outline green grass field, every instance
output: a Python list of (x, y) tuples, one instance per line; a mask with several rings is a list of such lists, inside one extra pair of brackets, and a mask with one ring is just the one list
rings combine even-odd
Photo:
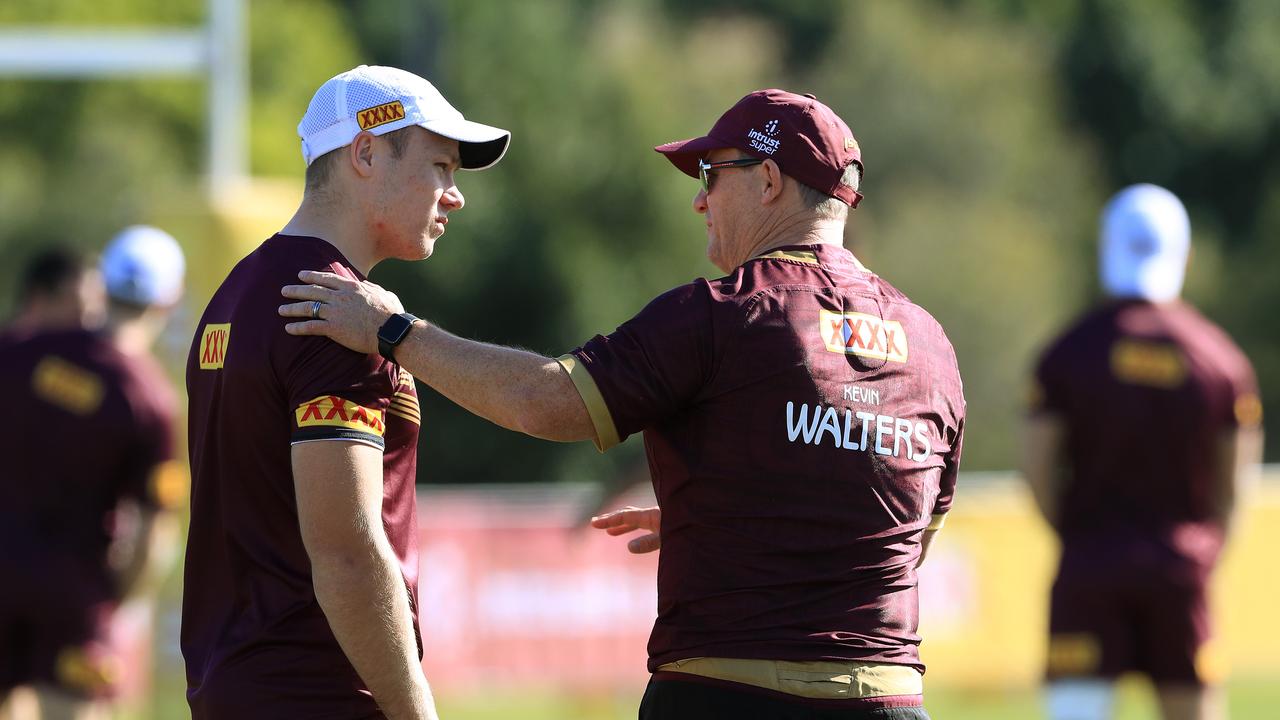
[[(469, 697), (443, 696), (437, 700), (442, 720), (633, 720), (642, 690), (638, 688), (633, 692), (610, 696), (572, 696), (541, 690), (520, 693), (508, 691)], [(1034, 720), (1043, 717), (1037, 693), (1029, 690), (1001, 692), (952, 689), (930, 689), (927, 694), (927, 707), (934, 720)], [(1264, 679), (1241, 680), (1229, 684), (1230, 717), (1234, 720), (1266, 720), (1276, 717), (1280, 702), (1280, 683)], [(1155, 704), (1147, 686), (1137, 681), (1121, 683), (1115, 720), (1158, 720)], [(158, 696), (154, 713), (130, 713), (121, 720), (170, 720), (189, 716), (180, 694)]]
[[(526, 720), (629, 720), (635, 718), (640, 694), (638, 689), (633, 695), (619, 697), (578, 698), (537, 693), (523, 696), (503, 695), (468, 699), (442, 697), (439, 706), (443, 720), (506, 720), (510, 718)], [(992, 692), (942, 689), (928, 691), (926, 705), (934, 720), (1032, 720), (1043, 717), (1037, 693), (1033, 691)], [(1236, 682), (1229, 686), (1230, 717), (1234, 720), (1264, 720), (1277, 717), (1276, 709), (1280, 707), (1280, 683), (1256, 680)], [(1157, 720), (1156, 706), (1147, 686), (1139, 682), (1125, 682), (1121, 687), (1115, 720)]]

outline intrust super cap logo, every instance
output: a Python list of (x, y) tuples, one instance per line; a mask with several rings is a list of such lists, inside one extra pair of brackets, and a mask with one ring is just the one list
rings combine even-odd
[(907, 337), (901, 323), (862, 313), (838, 313), (820, 310), (819, 330), (827, 349), (832, 352), (850, 354), (902, 363), (907, 362), (908, 352)]
[(402, 103), (397, 100), (360, 111), (357, 115), (357, 119), (360, 129), (366, 130), (405, 118), (405, 113)]
[(367, 408), (342, 398), (331, 396), (320, 396), (299, 406), (295, 410), (296, 421), (299, 428), (314, 427), (336, 427), (357, 430), (382, 437), (385, 432), (384, 414), (381, 410)]
[(211, 370), (223, 368), (229, 340), (231, 323), (206, 325), (202, 333), (199, 351), (200, 363), (200, 370)]

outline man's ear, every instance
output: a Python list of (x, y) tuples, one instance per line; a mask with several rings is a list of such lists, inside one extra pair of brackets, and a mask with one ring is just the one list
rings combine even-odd
[(375, 153), (374, 144), (375, 135), (367, 131), (362, 131), (356, 135), (352, 142), (348, 147), (348, 158), (357, 175), (361, 177), (369, 177), (373, 171)]
[(783, 188), (783, 176), (777, 164), (772, 159), (767, 159), (761, 164), (764, 179), (761, 188), (760, 200), (762, 205), (768, 205), (775, 201), (781, 196)]

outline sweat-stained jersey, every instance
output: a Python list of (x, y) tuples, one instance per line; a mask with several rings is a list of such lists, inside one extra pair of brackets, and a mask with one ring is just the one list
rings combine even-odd
[(609, 336), (597, 336), (562, 359), (588, 407), (602, 450), (641, 430), (662, 517), (657, 616), (649, 647), (649, 670), (677, 660), (700, 657), (811, 661), (842, 660), (909, 665), (920, 671), (916, 564), (923, 530), (940, 522), (951, 505), (960, 454), (965, 406), (954, 352), (937, 321), (837, 245), (784, 247), (749, 261), (724, 279), (697, 281), (665, 293)]
[(181, 643), (187, 667), (188, 695), (194, 718), (380, 718), (375, 702), (338, 644), (315, 597), (309, 560), (300, 535), (291, 465), (291, 444), (339, 440), (361, 442), (384, 450), (383, 527), (399, 562), (417, 633), (417, 540), (415, 494), (416, 448), (420, 417), (412, 376), (381, 357), (352, 352), (324, 338), (288, 336), (276, 309), (283, 301), (279, 288), (296, 282), (299, 270), (326, 270), (350, 278), (364, 279), (331, 244), (316, 238), (275, 235), (239, 263), (215, 293), (197, 327), (187, 367), (192, 478), (191, 525), (186, 558)]
[(1059, 502), (1059, 529), (1065, 546), (1096, 545), (1094, 563), (1122, 557), (1121, 545), (1131, 541), (1163, 545), (1184, 561), (1205, 569), (1213, 563), (1222, 544), (1221, 528), (1214, 518), (1217, 452), (1223, 432), (1260, 423), (1261, 411), (1254, 372), (1246, 357), (1223, 331), (1185, 303), (1155, 304), (1135, 300), (1112, 302), (1086, 315), (1047, 348), (1036, 370), (1038, 389), (1034, 412), (1050, 412), (1062, 418), (1067, 429), (1066, 450), (1069, 472)]

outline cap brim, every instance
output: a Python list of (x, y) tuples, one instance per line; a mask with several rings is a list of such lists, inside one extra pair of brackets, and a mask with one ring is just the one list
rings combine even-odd
[(728, 143), (708, 136), (701, 137), (655, 146), (654, 150), (662, 154), (678, 169), (685, 174), (693, 178), (699, 178), (698, 161), (711, 151), (732, 146)]
[(421, 124), (424, 128), (439, 135), (458, 141), (461, 168), (471, 170), (479, 170), (492, 167), (504, 156), (510, 141), (510, 131), (459, 118), (435, 120)]

